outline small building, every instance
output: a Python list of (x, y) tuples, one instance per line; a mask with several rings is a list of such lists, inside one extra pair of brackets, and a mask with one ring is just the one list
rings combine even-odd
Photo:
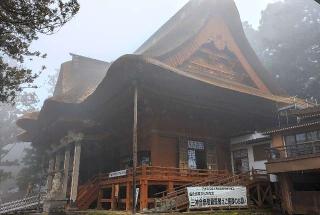
[[(270, 202), (269, 181), (265, 178), (243, 177), (247, 175), (232, 175), (232, 169), (237, 170), (240, 163), (234, 154), (232, 163), (230, 141), (235, 135), (252, 132), (276, 125), (277, 107), (295, 104), (306, 106), (306, 102), (283, 95), (273, 82), (250, 46), (243, 32), (239, 14), (233, 0), (192, 0), (163, 26), (132, 55), (122, 56), (111, 64), (72, 54), (72, 60), (62, 65), (54, 96), (45, 102), (40, 112), (19, 120), (17, 124), (25, 130), (19, 139), (32, 142), (33, 146), (42, 151), (48, 167), (47, 186), (50, 200), (62, 203), (61, 199), (68, 199), (68, 206), (76, 206), (81, 209), (93, 208), (119, 210), (129, 210), (136, 206), (142, 210), (156, 207), (155, 199), (162, 197), (164, 204), (170, 197), (174, 198), (175, 205), (165, 209), (186, 209), (188, 204), (184, 187), (199, 184), (242, 185), (258, 192), (264, 189), (264, 194), (249, 195), (259, 208), (266, 202)], [(252, 167), (259, 167), (265, 142), (253, 146), (255, 155)], [(245, 165), (245, 161), (241, 159), (241, 167)]]
[(266, 150), (270, 148), (271, 144), (271, 139), (269, 135), (264, 135), (258, 132), (238, 136), (231, 139), (231, 153), (232, 173), (237, 174), (249, 171), (253, 169), (258, 170), (266, 170), (266, 166), (267, 158)]
[(267, 132), (272, 138), (272, 146), (268, 154), (268, 161), (266, 165), (268, 173), (277, 175), (280, 191), (282, 209), (289, 214), (320, 214), (320, 196), (320, 109), (318, 105), (314, 107), (299, 109), (296, 108), (282, 109), (282, 113), (285, 109), (285, 114), (281, 114), (279, 118), (284, 118), (283, 122), (280, 127)]

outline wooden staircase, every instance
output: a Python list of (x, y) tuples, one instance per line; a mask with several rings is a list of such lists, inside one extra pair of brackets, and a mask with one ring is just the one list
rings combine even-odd
[[(167, 193), (167, 195), (161, 198), (155, 199), (155, 208), (152, 210), (155, 212), (162, 212), (183, 211), (187, 211), (189, 202), (187, 192), (187, 187), (206, 186), (246, 186), (250, 190), (254, 184), (260, 181), (268, 182), (268, 175), (255, 172), (248, 172), (243, 174), (233, 175), (228, 177), (220, 178), (215, 177), (206, 179), (201, 182), (196, 183), (184, 186), (179, 188), (173, 192)], [(269, 188), (267, 192), (270, 192)]]
[(99, 193), (99, 176), (96, 176), (84, 184), (80, 186), (78, 190), (77, 203), (77, 207), (80, 209), (85, 210), (89, 209), (93, 202), (97, 200)]

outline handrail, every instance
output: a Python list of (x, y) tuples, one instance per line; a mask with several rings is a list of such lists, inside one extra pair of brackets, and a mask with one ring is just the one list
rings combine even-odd
[(289, 145), (286, 145), (278, 147), (273, 147), (269, 149), (266, 150), (268, 160), (274, 160), (291, 158), (303, 156), (308, 155), (319, 154), (320, 152), (320, 141), (308, 141), (310, 142), (306, 142)]
[[(161, 198), (155, 199), (155, 211), (159, 211), (163, 212), (168, 211), (178, 211), (182, 209), (185, 209), (185, 207), (188, 203), (187, 189), (185, 187), (184, 189), (177, 191), (173, 192), (173, 193)], [(241, 174), (235, 175), (225, 178), (220, 178), (220, 180), (216, 181), (215, 182), (206, 180), (200, 183), (196, 183), (191, 185), (194, 186), (209, 185), (213, 186), (226, 185), (224, 186), (237, 185), (248, 185), (248, 181), (255, 181), (256, 179), (260, 179), (261, 175), (265, 176), (267, 175), (266, 170), (258, 170), (252, 169), (252, 170)]]
[[(181, 195), (179, 194), (184, 194), (186, 191), (187, 186), (185, 187), (180, 190), (179, 190), (169, 193), (165, 196), (159, 199), (162, 200), (163, 200), (171, 197)], [(233, 175), (233, 176), (225, 178), (215, 182), (212, 183), (214, 184), (219, 184), (232, 179), (237, 178), (240, 176), (238, 175)], [(192, 184), (192, 186), (198, 186), (210, 184), (213, 182), (209, 180), (207, 180), (197, 183)]]
[(28, 210), (41, 205), (43, 203), (43, 199), (45, 195), (44, 193), (42, 193), (32, 196), (26, 197), (22, 199), (5, 203), (1, 204), (0, 207), (0, 214), (5, 214), (15, 212)]
[(231, 182), (239, 182), (240, 179), (246, 178), (249, 180), (253, 180), (257, 178), (256, 176), (267, 175), (267, 171), (266, 170), (258, 169), (252, 169), (252, 170), (247, 172), (235, 175), (225, 178), (223, 178), (215, 182), (209, 179), (207, 179), (203, 181), (202, 182), (189, 184), (182, 188), (182, 189), (171, 192), (166, 195), (158, 199), (160, 200), (164, 200), (172, 197), (177, 196), (186, 192), (186, 187), (191, 186), (212, 185), (220, 185), (230, 181)]
[[(181, 175), (186, 176), (184, 175), (195, 176), (201, 176), (205, 177), (212, 176), (219, 174), (226, 174), (226, 170), (218, 170), (196, 169), (179, 168), (171, 167), (149, 166), (138, 166), (136, 170), (136, 176), (155, 175), (171, 174), (177, 175)], [(132, 174), (132, 168), (128, 169), (127, 170), (127, 174), (123, 176), (120, 176), (109, 178), (109, 173), (99, 173), (99, 174), (92, 177), (90, 179), (80, 186), (81, 187), (91, 184), (97, 180), (110, 180), (118, 178), (126, 178), (131, 176)]]
[[(195, 183), (187, 183), (189, 184), (182, 185), (178, 187), (177, 187), (175, 191), (169, 192), (168, 190), (156, 193), (156, 194), (153, 195), (157, 196), (161, 196), (161, 195), (163, 196), (167, 194), (167, 195), (171, 195), (171, 193), (177, 192), (177, 191), (185, 188), (194, 184)], [(224, 170), (217, 170), (217, 174), (213, 175), (211, 175), (213, 176), (205, 180), (217, 179), (219, 176), (220, 175), (224, 175), (224, 176), (228, 175), (228, 171)]]

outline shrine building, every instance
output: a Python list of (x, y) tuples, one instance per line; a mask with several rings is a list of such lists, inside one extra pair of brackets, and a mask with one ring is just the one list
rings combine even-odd
[[(231, 153), (245, 142), (266, 144), (271, 142), (271, 138), (258, 133), (268, 128), (277, 127), (277, 112), (280, 107), (295, 105), (303, 108), (307, 106), (307, 102), (287, 96), (274, 82), (268, 71), (264, 68), (250, 45), (244, 33), (238, 11), (233, 0), (191, 0), (175, 15), (156, 32), (133, 54), (125, 55), (110, 63), (72, 54), (72, 59), (62, 64), (53, 97), (46, 100), (40, 112), (30, 113), (19, 119), (17, 123), (25, 131), (18, 137), (23, 141), (32, 142), (32, 146), (43, 152), (43, 159), (48, 169), (47, 180), (47, 191), (52, 201), (65, 202), (66, 207), (76, 207), (83, 210), (91, 208), (119, 210), (131, 210), (137, 197), (136, 207), (141, 211), (155, 208), (169, 210), (186, 210), (188, 203), (185, 196), (185, 187), (200, 184), (242, 185), (247, 186), (251, 201), (257, 208), (272, 204), (271, 184), (267, 173), (252, 170), (259, 166), (258, 159), (248, 166), (242, 152)], [(261, 161), (264, 147), (256, 148), (257, 155)], [(169, 206), (164, 203), (169, 199), (175, 198), (174, 205)], [(137, 195), (133, 195), (133, 185), (138, 188)], [(257, 138), (242, 138), (255, 133)], [(247, 172), (251, 172), (251, 178), (243, 178)]]

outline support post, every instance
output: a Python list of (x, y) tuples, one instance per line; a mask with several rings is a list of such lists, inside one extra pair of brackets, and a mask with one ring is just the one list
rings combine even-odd
[(47, 184), (47, 192), (49, 193), (52, 188), (53, 177), (53, 173), (54, 169), (55, 159), (53, 158), (52, 157), (49, 161), (48, 171)]
[(111, 210), (115, 210), (116, 209), (115, 194), (115, 184), (112, 185), (111, 200)]
[(72, 176), (71, 189), (70, 200), (71, 206), (75, 206), (75, 205), (77, 198), (78, 185), (79, 175), (80, 162), (81, 148), (81, 143), (76, 141), (74, 151), (73, 167)]
[(132, 148), (133, 168), (133, 172), (132, 177), (133, 181), (132, 194), (132, 213), (135, 214), (136, 212), (136, 176), (137, 158), (137, 141), (138, 135), (137, 137), (138, 121), (138, 90), (136, 84), (134, 87), (134, 99), (133, 122), (133, 144)]
[(65, 204), (66, 204), (66, 200), (63, 191), (63, 179), (61, 171), (61, 164), (62, 158), (61, 154), (57, 151), (55, 158), (55, 162), (52, 162), (54, 166), (54, 170), (51, 174), (53, 178), (52, 181), (52, 185), (50, 190), (49, 190), (45, 200), (44, 199), (43, 208), (43, 212), (51, 214), (52, 212), (56, 212), (58, 213), (64, 210)]
[(59, 171), (60, 171), (61, 158), (62, 158), (60, 153), (58, 151), (56, 154), (55, 163), (55, 167), (54, 168), (55, 174)]
[(100, 188), (99, 190), (97, 204), (97, 210), (101, 210), (102, 209), (102, 205), (101, 201), (103, 198), (103, 189)]
[(262, 204), (261, 191), (262, 191), (261, 186), (260, 184), (257, 184), (256, 191), (257, 191), (258, 201), (258, 207), (262, 207), (262, 206), (263, 202)]
[(169, 181), (168, 184), (168, 189), (167, 187), (168, 193), (173, 192), (174, 192), (174, 185), (173, 181)]
[(140, 183), (140, 209), (141, 213), (144, 209), (148, 209), (148, 184), (147, 180), (141, 180)]
[(126, 211), (129, 211), (131, 208), (131, 190), (132, 190), (131, 186), (131, 182), (128, 181), (126, 185)]
[(64, 161), (64, 166), (63, 183), (63, 194), (65, 197), (66, 199), (68, 184), (69, 175), (70, 159), (70, 150), (68, 147), (65, 152)]
[(283, 208), (287, 214), (293, 214), (293, 209), (291, 192), (292, 188), (291, 180), (287, 173), (282, 173), (279, 178), (281, 193), (282, 198), (281, 199), (282, 202), (281, 203)]

